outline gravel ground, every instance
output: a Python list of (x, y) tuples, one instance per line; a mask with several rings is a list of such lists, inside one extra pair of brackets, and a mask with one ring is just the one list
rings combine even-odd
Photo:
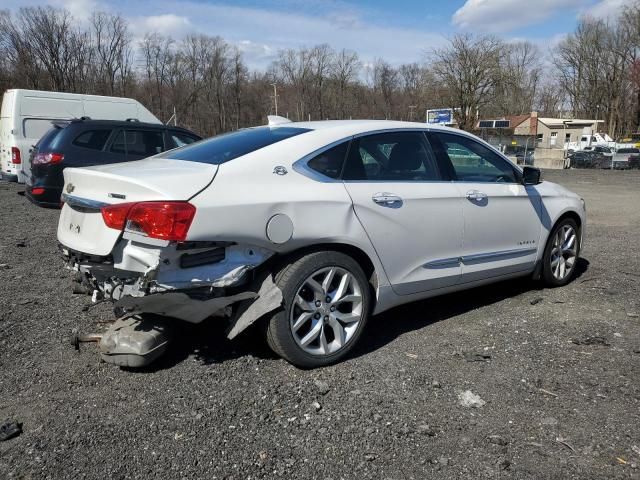
[[(232, 342), (222, 340), (222, 326), (215, 324), (189, 328), (170, 354), (148, 371), (128, 371), (100, 362), (94, 345), (84, 345), (77, 353), (67, 340), (74, 326), (85, 332), (100, 331), (113, 314), (105, 304), (83, 311), (90, 299), (71, 293), (70, 281), (56, 250), (55, 231), (58, 212), (29, 205), (16, 184), (0, 183), (0, 418), (23, 422), (23, 434), (0, 444), (0, 478), (188, 478), (229, 479), (282, 478), (355, 479), (493, 478), (536, 479), (640, 478), (640, 259), (637, 253), (640, 223), (640, 172), (580, 171), (545, 171), (545, 176), (578, 192), (587, 200), (589, 222), (578, 279), (563, 289), (547, 290), (527, 281), (509, 282), (404, 306), (373, 318), (356, 354), (339, 365), (314, 371), (300, 371), (271, 355), (254, 331)], [(469, 389), (486, 403), (475, 408), (461, 406), (459, 395)]]

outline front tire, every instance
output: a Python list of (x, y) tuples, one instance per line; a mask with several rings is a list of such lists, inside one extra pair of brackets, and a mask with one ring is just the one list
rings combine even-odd
[(543, 264), (543, 279), (546, 285), (550, 287), (558, 287), (566, 285), (574, 276), (580, 250), (580, 244), (579, 229), (574, 219), (566, 218), (557, 223), (549, 236), (542, 260)]
[(274, 280), (283, 293), (283, 309), (275, 313), (268, 321), (266, 335), (269, 346), (277, 354), (295, 366), (302, 368), (315, 368), (335, 363), (349, 353), (358, 341), (369, 317), (371, 297), (370, 286), (362, 269), (354, 259), (340, 252), (327, 251), (311, 253), (298, 258), (282, 268)]

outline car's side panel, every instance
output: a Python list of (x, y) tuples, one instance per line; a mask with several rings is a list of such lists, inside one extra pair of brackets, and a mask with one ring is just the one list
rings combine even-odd
[[(344, 183), (353, 201), (356, 213), (368, 234), (384, 266), (394, 290), (401, 295), (450, 286), (459, 282), (461, 271), (459, 257), (462, 245), (462, 202), (454, 185), (450, 182), (382, 182), (355, 181)], [(397, 206), (389, 207), (374, 202), (373, 197), (381, 192), (395, 195), (400, 198)]]
[[(464, 237), (461, 257), (462, 263), (462, 282), (464, 283), (521, 271), (533, 271), (537, 257), (541, 234), (540, 205), (540, 198), (534, 190), (517, 184), (506, 184), (462, 182), (456, 184), (464, 201)], [(468, 192), (480, 192), (487, 197), (479, 200), (469, 197)]]

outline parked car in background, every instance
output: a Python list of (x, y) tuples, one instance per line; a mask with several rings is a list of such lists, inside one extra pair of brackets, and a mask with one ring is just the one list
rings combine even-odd
[(127, 98), (17, 89), (11, 89), (4, 93), (0, 115), (0, 178), (4, 180), (25, 183), (30, 174), (29, 158), (34, 145), (51, 126), (51, 121), (66, 120), (85, 117), (96, 119), (124, 120), (134, 118), (144, 122), (162, 124), (157, 118), (136, 100)]
[(601, 168), (606, 162), (606, 157), (598, 152), (590, 150), (581, 150), (573, 153), (569, 154), (569, 166), (573, 168)]
[(581, 151), (589, 151), (601, 154), (606, 157), (610, 157), (614, 155), (614, 150), (610, 147), (606, 146), (596, 145), (595, 146), (591, 146), (583, 147), (585, 148)]
[(55, 122), (50, 130), (46, 132), (34, 148), (31, 155), (31, 175), (27, 182), (26, 195), (31, 201), (41, 206), (59, 207), (64, 181), (63, 172), (66, 167), (83, 167), (110, 164), (130, 161), (152, 156), (171, 149), (198, 141), (202, 138), (191, 131), (178, 127), (132, 121), (90, 120), (74, 120), (65, 122)]
[[(71, 267), (80, 272), (87, 289), (112, 300), (121, 311), (153, 313), (169, 317), (166, 321), (198, 323), (211, 316), (227, 318), (230, 338), (262, 318), (266, 338), (273, 351), (299, 367), (316, 367), (336, 362), (347, 354), (359, 339), (370, 315), (416, 300), (515, 277), (534, 276), (553, 288), (568, 284), (576, 270), (586, 218), (584, 203), (579, 196), (556, 184), (540, 180), (540, 170), (527, 166), (521, 169), (493, 147), (467, 132), (445, 127), (397, 121), (328, 121), (279, 124), (235, 131), (136, 162), (65, 170), (65, 199), (56, 234)], [(131, 355), (146, 356), (159, 345), (151, 336), (148, 342), (140, 337), (154, 328), (137, 328), (136, 320), (106, 332), (101, 341), (101, 355), (112, 363), (132, 365)], [(126, 329), (131, 329), (144, 351), (131, 345)]]
[(630, 168), (630, 163), (629, 161), (631, 157), (640, 155), (640, 149), (636, 148), (619, 148), (614, 154), (611, 158), (607, 159), (608, 161), (606, 165), (603, 165), (603, 168), (624, 169)]

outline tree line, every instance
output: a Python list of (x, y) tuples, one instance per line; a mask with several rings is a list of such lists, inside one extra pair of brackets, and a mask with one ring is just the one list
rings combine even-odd
[(20, 8), (15, 14), (0, 10), (0, 89), (23, 88), (133, 97), (141, 101), (163, 122), (175, 115), (180, 124), (207, 136), (247, 126), (265, 124), (265, 115), (277, 112), (293, 120), (368, 118), (424, 121), (426, 109), (454, 107), (458, 126), (471, 131), (479, 118), (496, 118), (538, 111), (540, 116), (565, 116), (604, 119), (606, 132), (615, 137), (638, 130), (640, 123), (640, 5), (627, 6), (614, 20), (581, 18), (575, 30), (547, 53), (531, 42), (508, 42), (491, 35), (456, 34), (441, 48), (424, 47), (424, 56), (416, 62), (395, 66), (383, 58), (364, 63), (356, 52), (346, 49), (336, 50), (327, 45), (281, 50), (266, 71), (250, 70), (238, 48), (218, 36), (191, 34), (179, 40), (155, 32), (136, 42), (124, 16), (97, 11), (85, 22), (77, 22), (67, 10), (50, 6)]

